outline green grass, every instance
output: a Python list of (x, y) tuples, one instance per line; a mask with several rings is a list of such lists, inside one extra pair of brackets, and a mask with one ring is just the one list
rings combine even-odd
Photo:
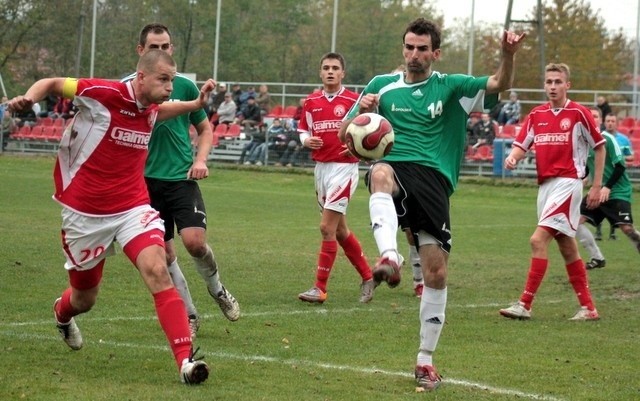
[[(412, 294), (410, 268), (404, 268), (404, 280), (396, 290), (380, 287), (369, 305), (358, 304), (359, 279), (342, 254), (338, 258), (329, 285), (329, 300), (322, 306), (301, 303), (295, 296), (313, 285), (320, 236), (312, 175), (274, 170), (212, 168), (211, 176), (200, 184), (208, 207), (209, 239), (221, 268), (222, 280), (240, 302), (243, 315), (237, 323), (227, 322), (211, 299), (182, 246), (178, 245), (180, 261), (203, 320), (197, 341), (213, 370), (210, 379), (200, 387), (182, 386), (163, 334), (155, 318), (152, 300), (137, 273), (121, 252), (108, 260), (97, 305), (91, 312), (76, 318), (86, 340), (83, 350), (71, 352), (56, 335), (50, 305), (67, 285), (59, 243), (60, 207), (51, 200), (53, 158), (1, 156), (0, 161), (0, 310), (0, 399), (5, 400), (403, 400), (631, 400), (640, 398), (640, 384), (637, 373), (640, 366), (640, 290), (638, 254), (625, 239), (600, 242), (607, 259), (607, 267), (590, 273), (591, 288), (603, 319), (598, 322), (578, 323), (566, 321), (578, 308), (555, 245), (551, 251), (550, 267), (534, 305), (532, 320), (525, 322), (502, 319), (496, 311), (519, 298), (529, 264), (529, 238), (535, 226), (535, 185), (483, 185), (465, 179), (452, 199), (453, 250), (450, 261), (449, 298), (446, 324), (436, 354), (436, 362), (445, 382), (435, 394), (416, 394), (412, 375), (418, 343), (418, 301)], [(377, 252), (368, 224), (368, 195), (362, 184), (349, 208), (348, 221), (373, 263)], [(403, 251), (408, 251), (402, 235), (398, 237)]]

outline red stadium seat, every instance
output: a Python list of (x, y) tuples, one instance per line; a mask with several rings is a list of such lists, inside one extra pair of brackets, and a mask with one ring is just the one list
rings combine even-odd
[(636, 121), (634, 117), (627, 117), (623, 118), (619, 125), (622, 126), (629, 127), (627, 128), (632, 128), (636, 123)]
[(47, 127), (43, 127), (42, 139), (44, 139), (48, 141), (53, 141), (51, 142), (59, 141), (60, 137), (58, 134), (59, 128), (55, 126), (45, 126)]
[(631, 128), (627, 127), (628, 126), (619, 125), (617, 128), (618, 131), (623, 134), (627, 135), (627, 136), (631, 134)]
[(295, 115), (297, 108), (297, 106), (287, 106), (283, 111), (281, 115), (279, 116), (282, 118), (293, 118)]
[(63, 128), (65, 125), (65, 119), (63, 118), (55, 118), (57, 119), (53, 119), (53, 121), (52, 125), (55, 127)]
[(241, 131), (241, 126), (238, 124), (229, 124), (228, 129), (225, 135), (225, 137), (229, 137), (233, 138), (240, 137)]
[(43, 118), (38, 118), (36, 122), (36, 126), (38, 125), (49, 126), (53, 125), (54, 119), (50, 117), (41, 117)]
[(633, 161), (629, 164), (633, 167), (640, 167), (640, 152), (634, 150)]
[(266, 116), (267, 117), (275, 118), (281, 116), (284, 110), (283, 106), (278, 104), (279, 105), (274, 106)]
[(481, 146), (476, 149), (474, 154), (470, 157), (471, 160), (480, 161), (493, 161), (493, 146), (489, 146), (485, 145), (486, 146)]
[(214, 131), (214, 135), (216, 135), (219, 137), (224, 137), (226, 134), (228, 129), (228, 125), (226, 124), (218, 124), (215, 129)]
[(216, 112), (217, 113), (213, 113), (210, 118), (209, 121), (212, 125), (214, 125), (218, 122), (219, 118), (219, 114)]
[(20, 127), (16, 133), (10, 135), (11, 140), (12, 139), (21, 140), (29, 139), (31, 130), (31, 127), (27, 125), (23, 125), (25, 126)]
[(516, 125), (513, 124), (503, 125), (502, 130), (501, 137), (506, 138), (514, 138), (516, 135)]
[(44, 134), (44, 130), (45, 126), (43, 125), (37, 125), (32, 128), (28, 139), (37, 140), (46, 140), (46, 138)]

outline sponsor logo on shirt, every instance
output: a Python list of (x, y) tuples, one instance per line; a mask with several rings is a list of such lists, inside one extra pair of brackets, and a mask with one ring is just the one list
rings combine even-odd
[(131, 111), (121, 109), (120, 111), (120, 115), (121, 114), (129, 116), (134, 117), (136, 116), (136, 113)]
[(141, 149), (147, 149), (151, 134), (150, 132), (139, 132), (117, 127), (114, 127), (110, 135), (112, 140), (118, 145), (134, 148)]
[(410, 108), (398, 107), (394, 102), (391, 106), (391, 111), (394, 112), (412, 112), (412, 109)]
[(535, 135), (534, 142), (537, 145), (561, 145), (569, 143), (570, 136), (569, 133), (550, 133), (546, 134)]
[(342, 122), (341, 120), (328, 120), (326, 121), (322, 121), (314, 122), (313, 125), (313, 131), (316, 132), (324, 131), (339, 130), (341, 126)]

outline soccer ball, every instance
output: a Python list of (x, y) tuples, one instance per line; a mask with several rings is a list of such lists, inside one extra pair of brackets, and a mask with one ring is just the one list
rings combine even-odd
[(362, 160), (367, 161), (377, 160), (381, 159), (391, 151), (394, 141), (394, 131), (389, 121), (379, 114), (373, 113), (363, 113), (354, 118), (346, 129), (345, 138), (346, 145), (349, 151), (355, 156)]

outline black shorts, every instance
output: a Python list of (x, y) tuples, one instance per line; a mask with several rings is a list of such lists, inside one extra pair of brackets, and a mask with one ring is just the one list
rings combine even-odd
[(606, 218), (612, 226), (615, 226), (623, 224), (633, 224), (633, 220), (631, 210), (631, 205), (628, 201), (617, 199), (611, 199), (603, 203), (598, 207), (594, 209), (588, 209), (586, 206), (586, 197), (584, 197), (581, 204), (580, 211), (581, 215), (586, 217), (586, 220), (592, 225), (597, 226)]
[(174, 238), (174, 224), (179, 234), (182, 229), (196, 227), (206, 229), (206, 211), (202, 196), (198, 185), (196, 181), (189, 180), (179, 181), (164, 181), (145, 177), (152, 207), (160, 213), (160, 217), (164, 220), (165, 232), (164, 240), (168, 241)]
[[(445, 177), (434, 169), (414, 163), (402, 162), (388, 162), (384, 161), (378, 163), (386, 163), (393, 168), (396, 182), (400, 190), (393, 197), (399, 224), (402, 229), (410, 228), (414, 235), (420, 231), (424, 231), (440, 242), (440, 246), (445, 252), (449, 253), (451, 249), (450, 209), (449, 196), (450, 187)], [(365, 177), (365, 183), (369, 188), (369, 173)]]

